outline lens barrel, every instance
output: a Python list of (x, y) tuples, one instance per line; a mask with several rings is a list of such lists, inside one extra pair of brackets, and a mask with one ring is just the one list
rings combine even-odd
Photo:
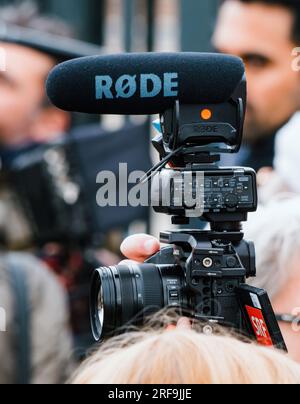
[(90, 307), (92, 330), (94, 338), (98, 341), (103, 337), (117, 331), (122, 327), (128, 324), (138, 325), (143, 323), (144, 318), (160, 310), (165, 306), (164, 301), (163, 282), (161, 273), (159, 267), (155, 265), (149, 264), (137, 265), (139, 264), (129, 264), (112, 267), (103, 267), (95, 271), (92, 281)]

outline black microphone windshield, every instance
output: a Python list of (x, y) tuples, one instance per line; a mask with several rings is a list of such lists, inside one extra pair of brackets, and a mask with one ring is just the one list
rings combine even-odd
[(54, 68), (50, 74), (47, 83), (47, 93), (49, 98), (54, 105), (66, 111), (102, 114), (143, 115), (162, 113), (173, 106), (176, 99), (185, 104), (208, 104), (219, 103), (228, 101), (243, 78), (245, 70), (242, 60), (236, 57), (227, 55), (203, 53), (144, 53), (140, 54), (125, 54), (106, 56), (96, 56), (77, 59), (63, 63)]

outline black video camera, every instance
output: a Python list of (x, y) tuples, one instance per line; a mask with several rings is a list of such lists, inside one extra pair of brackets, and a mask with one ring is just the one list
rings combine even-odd
[[(246, 285), (247, 278), (256, 276), (255, 251), (253, 243), (244, 240), (241, 223), (247, 220), (247, 214), (257, 210), (257, 197), (256, 174), (251, 168), (222, 168), (218, 166), (221, 153), (237, 153), (241, 146), (246, 106), (246, 82), (245, 75), (232, 89), (231, 97), (218, 103), (188, 104), (175, 99), (173, 107), (160, 114), (161, 134), (154, 139), (153, 144), (160, 154), (161, 162), (148, 173), (144, 182), (157, 177), (155, 211), (173, 216), (173, 224), (188, 225), (191, 217), (196, 216), (210, 224), (210, 231), (184, 230), (161, 233), (161, 242), (170, 245), (141, 265), (129, 264), (97, 269), (93, 277), (91, 296), (91, 317), (93, 333), (96, 340), (115, 333), (128, 323), (142, 325), (146, 317), (166, 307), (172, 307), (204, 323), (206, 331), (213, 332), (216, 325), (229, 327), (263, 344), (287, 350), (266, 292)], [(194, 197), (200, 189), (200, 201), (197, 205), (181, 203), (176, 199), (184, 192), (184, 179), (188, 175), (189, 195)], [(163, 203), (166, 188), (170, 192), (168, 205)], [(169, 168), (164, 167), (169, 163)]]

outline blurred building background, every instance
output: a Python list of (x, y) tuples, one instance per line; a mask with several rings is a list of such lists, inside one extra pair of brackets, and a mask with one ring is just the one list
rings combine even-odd
[[(98, 44), (107, 46), (108, 50), (117, 51), (122, 50), (133, 51), (156, 50), (167, 51), (171, 50), (198, 51), (210, 51), (209, 41), (219, 0), (62, 0), (36, 0), (42, 12), (55, 15), (60, 17), (73, 25), (78, 38)], [(22, 0), (0, 0), (0, 5), (9, 5), (22, 2)]]

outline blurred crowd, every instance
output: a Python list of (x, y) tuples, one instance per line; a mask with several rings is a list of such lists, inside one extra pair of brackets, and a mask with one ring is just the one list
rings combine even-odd
[[(102, 53), (103, 49), (72, 39), (73, 29), (58, 19), (40, 15), (36, 6), (21, 4), (0, 9), (0, 53), (5, 56), (5, 66), (0, 72), (0, 239), (1, 243), (0, 266), (0, 306), (6, 312), (6, 332), (0, 332), (0, 383), (64, 383), (69, 379), (93, 343), (89, 327), (88, 298), (88, 285), (92, 270), (97, 266), (116, 264), (124, 258), (142, 262), (161, 248), (159, 242), (150, 236), (138, 235), (124, 242), (121, 253), (119, 247), (123, 238), (139, 231), (130, 229), (133, 223), (142, 222), (146, 233), (150, 225), (149, 213), (145, 211), (121, 213), (95, 230), (90, 230), (94, 221), (81, 206), (88, 206), (77, 179), (81, 169), (86, 172), (86, 165), (77, 166), (72, 181), (61, 174), (66, 162), (61, 163), (62, 150), (72, 173), (74, 163), (68, 153), (89, 139), (93, 148), (98, 133), (103, 150), (115, 151), (114, 147), (108, 148), (106, 132), (100, 123), (75, 128), (78, 117), (51, 106), (45, 94), (45, 81), (49, 72), (56, 64), (76, 57)], [(300, 383), (300, 343), (300, 159), (300, 74), (293, 66), (293, 50), (300, 45), (300, 5), (297, 1), (277, 0), (223, 0), (220, 6), (211, 45), (215, 51), (241, 57), (245, 62), (248, 84), (248, 106), (242, 151), (236, 156), (224, 156), (222, 165), (252, 167), (258, 172), (259, 188), (259, 209), (244, 226), (246, 238), (255, 242), (257, 253), (257, 278), (250, 281), (253, 285), (266, 289), (270, 296), (289, 350), (290, 359), (281, 354), (237, 341), (230, 335), (206, 336), (196, 333), (182, 318), (176, 328), (169, 330), (152, 328), (114, 339), (83, 365), (72, 380), (76, 383), (255, 383)], [(124, 136), (123, 148), (129, 150), (128, 161), (135, 162), (145, 169), (151, 164), (147, 146), (136, 150)], [(50, 164), (60, 168), (54, 177), (64, 180), (69, 192), (58, 200), (51, 192), (52, 188), (44, 185), (45, 180), (54, 181), (47, 173)], [(119, 157), (102, 152), (104, 157), (118, 162)], [(54, 224), (57, 220), (61, 227), (56, 235)], [(80, 158), (72, 152), (71, 157), (77, 162)], [(99, 160), (103, 158), (99, 143)]]

